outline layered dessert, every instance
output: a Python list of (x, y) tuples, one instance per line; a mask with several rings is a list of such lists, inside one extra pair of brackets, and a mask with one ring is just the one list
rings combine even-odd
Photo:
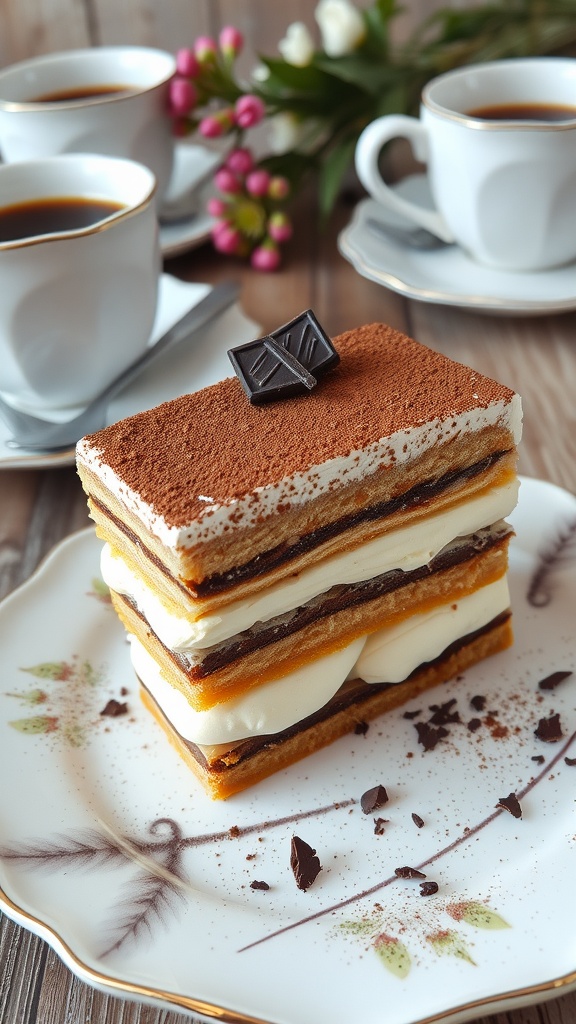
[(513, 641), (506, 573), (510, 528), (504, 520), (517, 502), (517, 447), (521, 430), (521, 403), (515, 392), (381, 324), (369, 324), (333, 339), (340, 360), (307, 393), (260, 405), (252, 404), (236, 376), (122, 421), (78, 442), (77, 464), (98, 534), (104, 542), (102, 572), (130, 640), (131, 657), (144, 701), (212, 797), (225, 798), (308, 755), (374, 717), (508, 646)]

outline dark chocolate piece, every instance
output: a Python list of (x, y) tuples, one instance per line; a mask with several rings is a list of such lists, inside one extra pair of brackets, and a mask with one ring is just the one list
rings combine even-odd
[(567, 766), (576, 766), (576, 758), (565, 757), (564, 760)]
[(363, 793), (361, 800), (361, 806), (364, 813), (369, 814), (378, 809), (388, 802), (388, 795), (385, 787), (380, 784)]
[(572, 675), (572, 670), (567, 671), (556, 671), (540, 681), (538, 684), (539, 689), (547, 691), (555, 689), (559, 684)]
[(403, 718), (408, 720), (412, 720), (417, 717), (421, 714), (421, 709), (410, 711), (404, 711)]
[(481, 719), (477, 718), (473, 718), (467, 723), (467, 727), (470, 732), (475, 732), (480, 728), (482, 724)]
[(395, 868), (395, 875), (400, 878), (407, 879), (425, 879), (426, 875), (418, 870), (409, 866)]
[(522, 812), (520, 804), (514, 792), (512, 792), (506, 797), (500, 798), (496, 806), (508, 811), (516, 818), (522, 818)]
[(421, 896), (429, 896), (437, 893), (439, 888), (437, 883), (433, 881), (428, 881), (420, 883), (420, 892)]
[(486, 703), (486, 697), (481, 695), (476, 695), (471, 699), (470, 703), (474, 710), (480, 712), (484, 710)]
[(319, 859), (316, 855), (316, 851), (308, 844), (298, 836), (293, 836), (291, 842), (290, 865), (296, 881), (297, 887), (302, 890), (306, 890), (311, 886), (322, 869)]
[(539, 722), (537, 727), (534, 733), (537, 738), (545, 742), (554, 743), (562, 739), (563, 735), (560, 723), (560, 715), (556, 713), (547, 718), (542, 718)]
[(389, 819), (379, 817), (374, 819), (374, 834), (379, 835), (383, 835), (385, 830), (384, 828), (385, 824), (389, 823)]
[(307, 393), (316, 385), (318, 377), (339, 363), (339, 356), (311, 309), (307, 310), (269, 335), (228, 351), (229, 358), (251, 403), (260, 404)]
[(427, 751), (433, 750), (439, 741), (449, 735), (449, 731), (442, 726), (436, 728), (428, 723), (416, 723), (415, 725), (418, 735), (418, 741), (424, 748)]
[(120, 702), (112, 698), (107, 703), (100, 713), (101, 716), (116, 717), (126, 714), (128, 711), (128, 707), (126, 702)]
[(536, 755), (531, 757), (531, 760), (539, 764), (543, 764), (545, 760), (544, 756), (542, 755)]
[(368, 731), (369, 727), (369, 723), (365, 721), (355, 723), (354, 732), (357, 735), (366, 735)]
[(421, 816), (415, 813), (412, 813), (411, 815), (413, 822), (418, 826), (416, 827), (420, 828), (424, 827), (424, 821)]
[(461, 720), (458, 711), (452, 709), (456, 702), (456, 698), (454, 698), (440, 705), (433, 705), (429, 708), (433, 713), (428, 722), (433, 725), (440, 726), (448, 724), (459, 723)]
[(270, 886), (264, 881), (259, 881), (255, 880), (250, 883), (250, 888), (254, 890), (269, 890)]

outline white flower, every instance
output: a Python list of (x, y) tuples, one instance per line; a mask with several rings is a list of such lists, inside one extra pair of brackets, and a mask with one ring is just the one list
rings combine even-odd
[(309, 118), (302, 120), (290, 112), (281, 112), (269, 119), (268, 125), (270, 132), (269, 144), (272, 152), (278, 155), (297, 149), (303, 153), (313, 152), (317, 146), (327, 139), (329, 135), (329, 130), (323, 122), (315, 118)]
[(269, 68), (263, 63), (259, 63), (253, 68), (251, 76), (252, 81), (260, 83), (266, 82), (270, 75)]
[(323, 47), (327, 55), (331, 57), (338, 57), (351, 53), (358, 47), (365, 37), (365, 25), (360, 11), (347, 0), (320, 0), (315, 11), (315, 17), (320, 29)]
[(307, 66), (311, 62), (314, 52), (314, 42), (308, 29), (304, 23), (300, 22), (294, 22), (288, 28), (285, 36), (278, 44), (278, 48), (287, 63), (299, 67)]

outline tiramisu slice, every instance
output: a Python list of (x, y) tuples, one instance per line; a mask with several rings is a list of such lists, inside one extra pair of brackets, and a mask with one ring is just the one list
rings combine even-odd
[[(261, 405), (252, 405), (236, 377), (115, 424), (79, 442), (76, 462), (104, 548), (101, 567), (116, 609), (131, 638), (132, 659), (146, 701), (213, 797), (226, 797), (323, 746), (361, 722), (460, 671), (512, 642), (506, 572), (510, 529), (504, 521), (517, 500), (516, 449), (521, 430), (521, 400), (512, 391), (378, 323), (340, 335), (333, 343), (341, 360), (312, 388), (302, 371), (305, 394)], [(274, 334), (268, 350), (310, 351), (310, 312)]]

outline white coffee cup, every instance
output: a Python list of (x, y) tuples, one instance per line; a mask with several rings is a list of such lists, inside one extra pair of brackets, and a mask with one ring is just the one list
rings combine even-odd
[[(146, 349), (156, 312), (160, 264), (158, 229), (154, 198), (156, 185), (153, 173), (141, 164), (117, 158), (78, 154), (0, 166), (0, 302), (0, 395), (15, 407), (39, 414), (86, 404)], [(52, 217), (52, 228), (63, 228), (40, 234), (40, 217)], [(27, 214), (35, 228), (9, 220)], [(88, 222), (76, 228), (80, 218)], [(21, 235), (8, 241), (10, 233)]]
[[(0, 71), (0, 151), (5, 162), (21, 161), (74, 152), (90, 152), (132, 159), (148, 166), (157, 178), (159, 199), (165, 194), (173, 168), (174, 148), (170, 119), (167, 115), (169, 83), (176, 69), (174, 56), (164, 51), (136, 46), (111, 46), (66, 51), (37, 57), (12, 65)], [(84, 94), (80, 99), (69, 98), (74, 92)], [(60, 99), (41, 99), (55, 95), (69, 97)], [(122, 91), (97, 91), (116, 88)]]
[[(477, 261), (498, 268), (519, 271), (545, 269), (576, 260), (576, 59), (539, 57), (506, 60), (464, 67), (435, 78), (423, 90), (419, 119), (398, 115), (383, 116), (367, 126), (357, 142), (356, 169), (362, 183), (375, 200), (449, 242), (457, 241)], [(430, 211), (397, 195), (383, 180), (378, 163), (383, 144), (398, 137), (408, 138), (417, 159), (427, 164), (429, 183), (436, 209)], [(549, 108), (564, 108), (562, 120), (544, 120), (551, 115)], [(536, 105), (539, 109), (526, 119), (527, 105)], [(500, 118), (506, 106), (510, 116)], [(490, 116), (478, 114), (487, 108)]]

